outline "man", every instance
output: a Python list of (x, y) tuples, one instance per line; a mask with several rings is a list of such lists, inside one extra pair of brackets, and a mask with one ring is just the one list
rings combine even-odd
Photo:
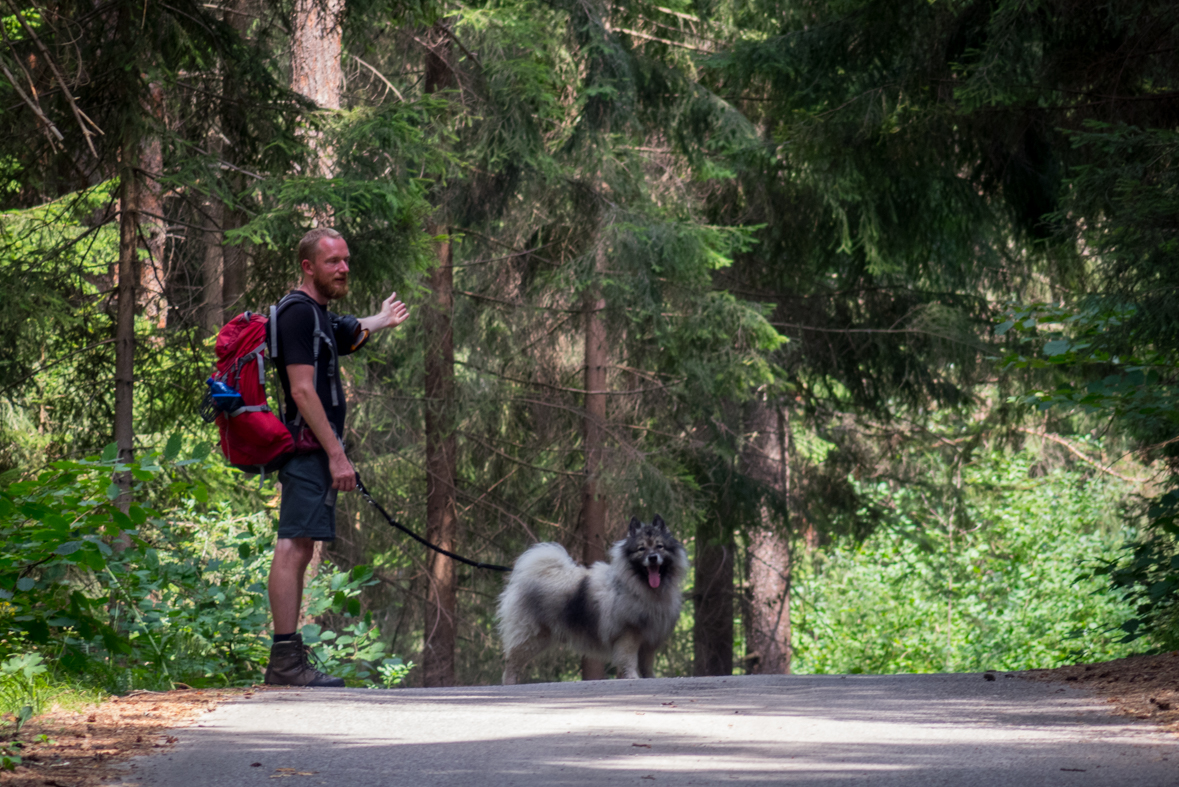
[(307, 233), (298, 245), (297, 257), (302, 273), (302, 285), (284, 301), (277, 318), (279, 375), (285, 394), (285, 418), (296, 430), (309, 430), (322, 449), (294, 455), (279, 472), (282, 489), (278, 535), (268, 583), (274, 635), (265, 684), (344, 687), (344, 681), (313, 668), (297, 628), (301, 609), (304, 578), (317, 542), (335, 539), (335, 505), (337, 493), (356, 487), (355, 471), (341, 443), (345, 416), (345, 400), (337, 367), (338, 357), (356, 350), (374, 332), (403, 324), (409, 311), (393, 292), (375, 315), (361, 319), (331, 315), (325, 306), (347, 294), (350, 257), (346, 242), (337, 231), (323, 227)]

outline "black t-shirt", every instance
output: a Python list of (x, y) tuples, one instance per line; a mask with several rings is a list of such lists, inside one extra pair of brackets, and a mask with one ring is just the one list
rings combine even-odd
[[(315, 382), (316, 390), (329, 421), (338, 435), (343, 435), (346, 410), (346, 403), (338, 368), (334, 368), (332, 347), (328, 344), (336, 342), (331, 313), (325, 308), (309, 298), (298, 298), (284, 307), (278, 317), (278, 370), (285, 397), (284, 416), (288, 423), (296, 418), (298, 411), (291, 395), (287, 364), (315, 365), (315, 310), (318, 310), (319, 326), (326, 338), (320, 338), (318, 364)], [(351, 344), (346, 343), (338, 349), (340, 356), (351, 352)], [(332, 390), (335, 386), (337, 404), (332, 406)]]

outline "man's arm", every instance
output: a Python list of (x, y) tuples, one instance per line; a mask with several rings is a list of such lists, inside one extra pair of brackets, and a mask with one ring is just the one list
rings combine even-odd
[(408, 318), (408, 309), (403, 302), (397, 299), (397, 293), (395, 292), (384, 301), (380, 311), (376, 314), (359, 319), (361, 328), (372, 333), (387, 328), (398, 326)]
[(315, 390), (314, 366), (306, 364), (292, 364), (287, 367), (291, 395), (302, 417), (327, 453), (333, 488), (342, 491), (350, 491), (356, 487), (355, 470), (345, 454), (341, 443), (333, 431), (321, 401)]

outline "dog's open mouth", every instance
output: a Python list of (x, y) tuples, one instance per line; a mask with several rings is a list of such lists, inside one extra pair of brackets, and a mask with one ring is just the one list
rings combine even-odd
[(661, 582), (661, 576), (658, 564), (648, 564), (648, 578), (649, 586), (654, 589), (659, 587)]

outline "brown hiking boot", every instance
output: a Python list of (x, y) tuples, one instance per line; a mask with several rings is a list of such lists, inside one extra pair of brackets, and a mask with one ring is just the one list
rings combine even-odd
[(268, 685), (281, 685), (311, 687), (345, 687), (345, 680), (324, 674), (310, 665), (310, 647), (305, 645), (300, 634), (296, 634), (293, 639), (272, 644), (269, 663), (265, 673), (264, 683)]

